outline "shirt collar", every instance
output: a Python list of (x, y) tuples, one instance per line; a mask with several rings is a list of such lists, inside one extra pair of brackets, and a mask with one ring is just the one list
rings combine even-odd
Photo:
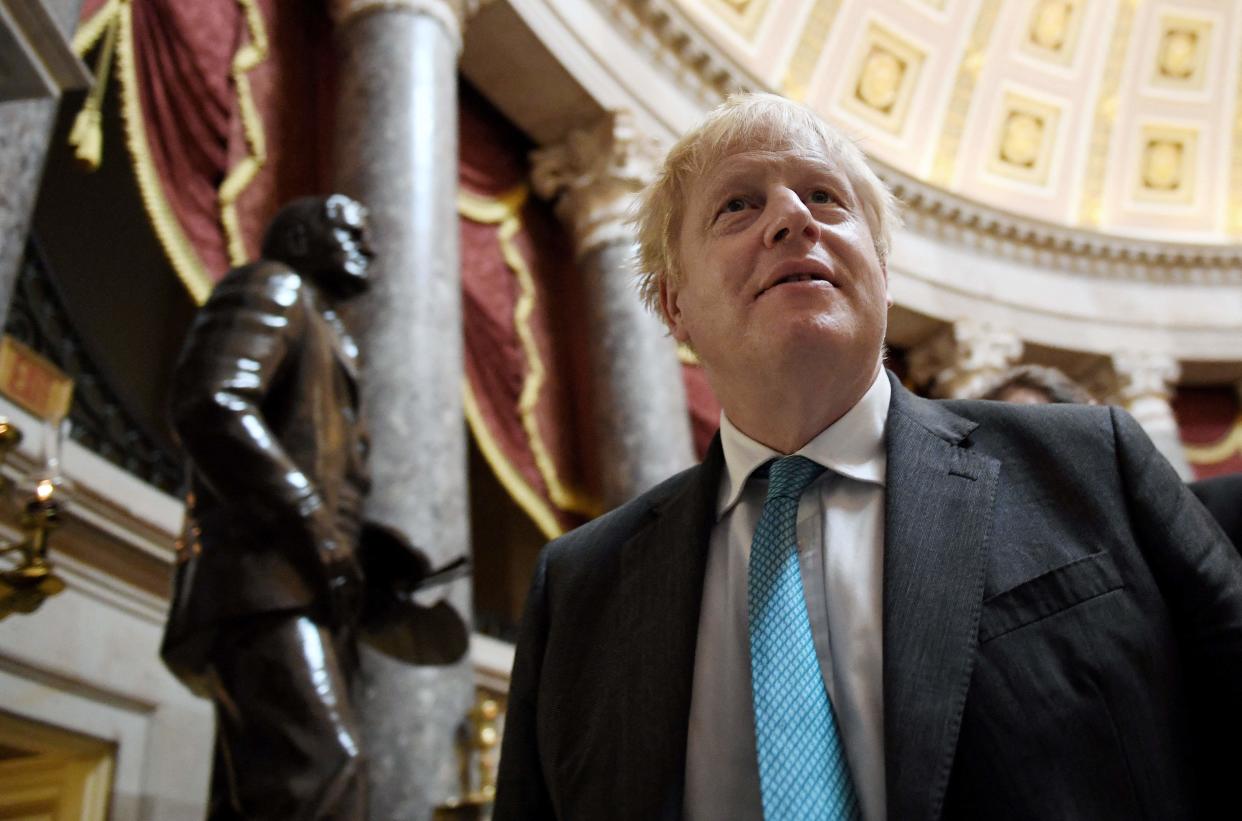
[[(843, 416), (812, 439), (797, 452), (838, 474), (883, 486), (885, 482), (886, 462), (884, 435), (891, 398), (891, 387), (885, 371), (881, 369), (877, 377), (862, 398)], [(780, 458), (782, 454), (754, 440), (735, 427), (722, 409), (720, 431), (726, 466), (717, 506), (717, 518), (724, 516), (737, 502), (751, 474), (771, 459)]]

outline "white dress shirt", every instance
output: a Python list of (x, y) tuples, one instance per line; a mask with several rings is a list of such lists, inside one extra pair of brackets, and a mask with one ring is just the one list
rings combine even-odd
[[(816, 651), (864, 818), (876, 821), (886, 816), (882, 682), (882, 583), (886, 455), (883, 436), (892, 392), (883, 370), (861, 400), (842, 417), (796, 452), (828, 468), (800, 497), (797, 530), (801, 574)], [(685, 814), (691, 820), (762, 819), (754, 728), (747, 608), (748, 560), (754, 532), (766, 495), (766, 479), (750, 475), (767, 461), (782, 455), (739, 432), (722, 412), (721, 435), (726, 467), (721, 480), (716, 523), (711, 534), (698, 631), (687, 747)]]

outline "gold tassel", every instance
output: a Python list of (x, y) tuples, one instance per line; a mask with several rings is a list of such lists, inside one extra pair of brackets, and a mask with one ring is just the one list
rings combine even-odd
[(89, 100), (76, 117), (68, 139), (69, 144), (75, 148), (75, 157), (81, 169), (88, 172), (96, 171), (100, 166), (102, 158), (102, 120), (100, 110), (90, 104)]
[(116, 47), (120, 23), (119, 7), (113, 7), (105, 29), (95, 71), (95, 80), (82, 108), (75, 120), (68, 139), (69, 144), (75, 148), (75, 158), (82, 171), (95, 172), (101, 166), (103, 141), (101, 109), (111, 63)]

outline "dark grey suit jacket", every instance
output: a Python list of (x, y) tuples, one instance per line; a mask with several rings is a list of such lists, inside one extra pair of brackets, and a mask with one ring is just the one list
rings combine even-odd
[[(1032, 407), (973, 401), (935, 402), (914, 397), (895, 383), (886, 436), (888, 460), (884, 562), (883, 688), (888, 812), (891, 819), (974, 818), (1189, 818), (1218, 809), (1222, 790), (1242, 772), (1242, 560), (1132, 419), (1116, 408), (1062, 405)], [(547, 546), (538, 563), (516, 652), (501, 761), (495, 819), (639, 819), (680, 818), (694, 657), (704, 570), (723, 460), (718, 440), (702, 464)]]
[[(892, 819), (1167, 819), (1240, 814), (1221, 805), (1242, 771), (1242, 560), (1130, 416), (1113, 407), (923, 400), (894, 381), (887, 433), (888, 468), (884, 557), (883, 695), (888, 811)], [(688, 717), (703, 576), (723, 460), (717, 440), (702, 464), (547, 546), (535, 574), (513, 668), (496, 807), (497, 819), (675, 819), (681, 817)]]

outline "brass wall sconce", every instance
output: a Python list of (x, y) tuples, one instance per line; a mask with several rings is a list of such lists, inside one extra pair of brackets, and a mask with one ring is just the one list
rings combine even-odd
[[(48, 558), (48, 542), (50, 534), (60, 523), (63, 491), (57, 468), (59, 458), (49, 461), (47, 468), (26, 480), (33, 486), (20, 511), (19, 522), (23, 536), (19, 541), (0, 545), (0, 556), (17, 554), (17, 563), (0, 571), (0, 621), (13, 613), (29, 614), (38, 609), (46, 599), (64, 590), (66, 586), (63, 580), (53, 572), (54, 565)], [(0, 467), (22, 438), (22, 432), (8, 420), (0, 419)], [(10, 483), (5, 479), (0, 489), (8, 491)]]

